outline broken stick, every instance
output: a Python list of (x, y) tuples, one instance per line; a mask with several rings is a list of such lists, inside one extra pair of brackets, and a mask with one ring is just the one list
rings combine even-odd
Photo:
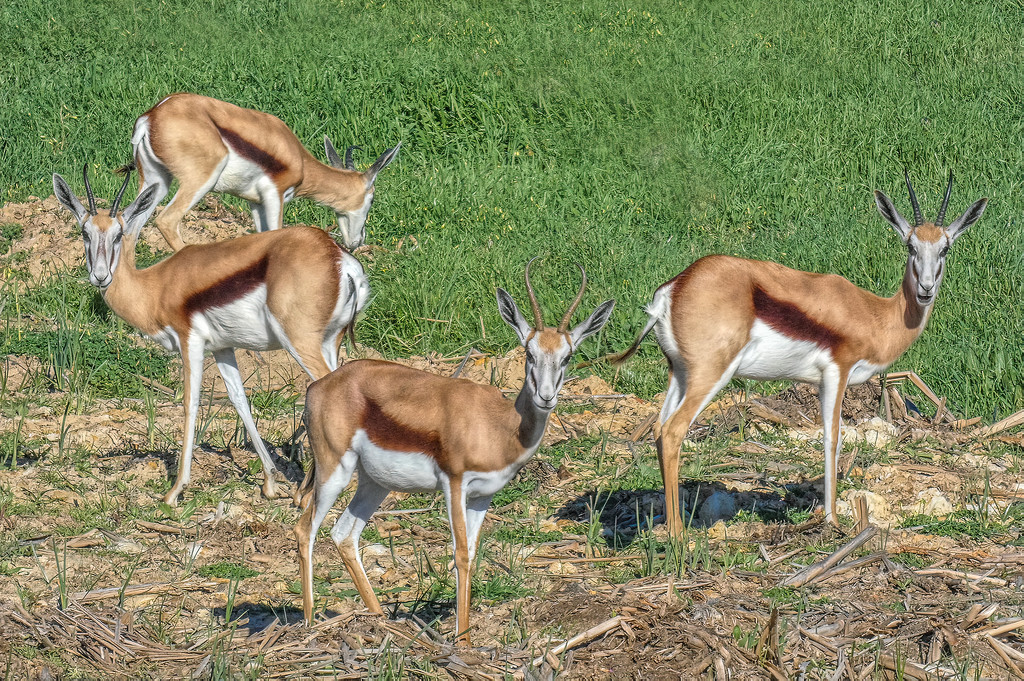
[(818, 578), (826, 571), (836, 565), (871, 539), (877, 532), (877, 527), (869, 526), (852, 540), (822, 561), (806, 567), (781, 582), (781, 586), (788, 586), (797, 587), (802, 586)]

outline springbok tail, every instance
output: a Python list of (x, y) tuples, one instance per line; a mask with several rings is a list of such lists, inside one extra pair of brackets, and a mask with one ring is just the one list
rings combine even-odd
[[(293, 501), (301, 510), (305, 510), (307, 499), (310, 499), (310, 494), (313, 490), (315, 477), (315, 456), (308, 456), (308, 466), (305, 466), (305, 474), (302, 482), (296, 490)], [(307, 402), (302, 418), (303, 426), (309, 439), (309, 404), (307, 398)]]
[(115, 173), (119, 175), (127, 175), (136, 169), (136, 163), (134, 159), (124, 165), (115, 170)]
[(623, 363), (635, 354), (638, 350), (642, 342), (653, 329), (656, 325), (658, 321), (658, 317), (652, 315), (645, 326), (632, 345), (624, 351), (618, 353), (606, 355), (600, 359), (615, 365), (619, 365)]

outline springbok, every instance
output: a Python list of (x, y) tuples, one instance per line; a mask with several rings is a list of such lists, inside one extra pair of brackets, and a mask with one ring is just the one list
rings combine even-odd
[(397, 156), (401, 143), (383, 153), (365, 172), (356, 171), (352, 159), (353, 146), (348, 148), (343, 163), (328, 137), (323, 138), (329, 166), (318, 161), (306, 150), (292, 131), (276, 116), (196, 94), (176, 93), (165, 98), (136, 119), (132, 139), (134, 162), (140, 173), (140, 194), (149, 186), (157, 187), (156, 204), (168, 194), (173, 177), (179, 181), (178, 191), (154, 222), (175, 252), (185, 246), (180, 233), (180, 219), (209, 191), (219, 191), (248, 200), (257, 232), (282, 228), (283, 205), (296, 196), (310, 198), (335, 210), (344, 246), (353, 250), (364, 242), (366, 218), (374, 198), (374, 184), (377, 174)]
[(952, 173), (935, 223), (924, 221), (908, 174), (905, 178), (915, 217), (911, 225), (882, 191), (874, 191), (876, 207), (903, 240), (908, 256), (901, 288), (892, 298), (882, 298), (837, 275), (797, 271), (779, 264), (719, 255), (705, 256), (657, 289), (647, 309), (649, 320), (632, 347), (607, 359), (620, 363), (636, 352), (643, 338), (653, 329), (670, 366), (669, 388), (655, 430), (658, 455), (666, 491), (666, 515), (669, 532), (677, 537), (682, 531), (678, 491), (679, 448), (694, 419), (733, 376), (764, 380), (788, 379), (818, 385), (824, 434), (826, 519), (836, 525), (836, 469), (840, 443), (841, 406), (847, 385), (862, 383), (894, 362), (921, 333), (930, 314), (943, 275), (946, 256), (952, 243), (983, 214), (988, 199), (979, 199), (948, 227), (943, 226), (953, 180)]
[(506, 290), (496, 289), (500, 315), (513, 328), (526, 351), (525, 383), (513, 404), (497, 388), (427, 373), (389, 362), (365, 360), (352, 362), (308, 387), (304, 416), (312, 451), (313, 471), (300, 491), (303, 513), (294, 531), (298, 541), (305, 619), (313, 622), (312, 555), (315, 535), (337, 498), (358, 470), (358, 489), (330, 533), (365, 605), (375, 614), (383, 612), (361, 564), (358, 543), (363, 528), (390, 490), (407, 492), (437, 490), (444, 491), (454, 547), (456, 574), (456, 632), (461, 641), (469, 643), (470, 576), (482, 523), (493, 495), (506, 485), (537, 451), (563, 382), (568, 361), (581, 342), (604, 327), (613, 309), (614, 299), (600, 304), (585, 322), (569, 330), (570, 319), (581, 300), (586, 284), (585, 271), (579, 293), (556, 328), (546, 327), (530, 281), (528, 263), (525, 276), (534, 319), (532, 328)]
[(109, 212), (98, 212), (89, 182), (87, 164), (83, 172), (89, 207), (85, 208), (60, 175), (53, 174), (54, 191), (59, 202), (75, 216), (82, 230), (90, 282), (99, 288), (106, 303), (117, 315), (168, 350), (180, 352), (183, 369), (185, 428), (176, 481), (163, 500), (173, 505), (189, 481), (205, 351), (212, 351), (231, 401), (259, 455), (264, 471), (263, 495), (276, 498), (275, 467), (253, 421), (233, 349), (266, 350), (284, 348), (314, 380), (323, 377), (338, 366), (338, 348), (343, 331), (351, 330), (356, 316), (368, 299), (369, 287), (360, 263), (320, 229), (305, 227), (246, 235), (222, 242), (188, 246), (146, 269), (136, 270), (135, 246), (139, 232), (155, 208), (159, 187), (150, 185), (122, 213), (118, 209), (130, 177), (126, 178)]

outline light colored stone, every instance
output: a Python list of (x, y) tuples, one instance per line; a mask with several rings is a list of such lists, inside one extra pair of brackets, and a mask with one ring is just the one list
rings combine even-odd
[(865, 498), (867, 503), (869, 519), (871, 523), (880, 528), (888, 528), (898, 523), (900, 519), (893, 511), (887, 498), (867, 490), (845, 490), (837, 501), (837, 512), (841, 515), (853, 517), (857, 499), (861, 497)]
[(951, 503), (944, 495), (941, 491), (934, 487), (930, 487), (917, 493), (917, 502), (909, 506), (905, 507), (905, 510), (914, 514), (922, 514), (942, 518), (952, 513), (954, 509)]

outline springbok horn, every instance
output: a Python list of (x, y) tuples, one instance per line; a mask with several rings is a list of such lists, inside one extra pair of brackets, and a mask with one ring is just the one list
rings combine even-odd
[(114, 200), (110, 212), (110, 217), (115, 218), (121, 201), (131, 178), (131, 171), (125, 173), (125, 179)]
[(587, 282), (586, 274), (584, 268), (577, 263), (577, 267), (581, 270), (582, 280), (580, 288), (576, 297), (565, 314), (558, 327), (559, 333), (566, 333), (572, 316), (582, 299)]
[(362, 147), (356, 145), (352, 145), (346, 149), (345, 158), (345, 165), (346, 169), (351, 170), (356, 170), (353, 160), (353, 150), (362, 150)]
[(915, 223), (915, 228), (923, 224), (923, 217), (915, 194), (911, 183), (907, 169), (905, 167), (905, 178), (914, 213)]
[(534, 317), (534, 328), (537, 330), (543, 330), (544, 324), (540, 307), (530, 281), (530, 268), (532, 264), (539, 256), (535, 256), (527, 264), (525, 272), (525, 280), (527, 291), (529, 296)]
[(953, 171), (950, 170), (949, 175), (949, 179), (945, 195), (937, 217), (935, 222), (936, 226), (941, 227), (943, 226), (946, 210), (951, 193), (953, 178)]
[(88, 163), (86, 163), (83, 168), (83, 175), (85, 187), (88, 199), (90, 214), (95, 216), (97, 213), (95, 198), (91, 189), (88, 177)]

